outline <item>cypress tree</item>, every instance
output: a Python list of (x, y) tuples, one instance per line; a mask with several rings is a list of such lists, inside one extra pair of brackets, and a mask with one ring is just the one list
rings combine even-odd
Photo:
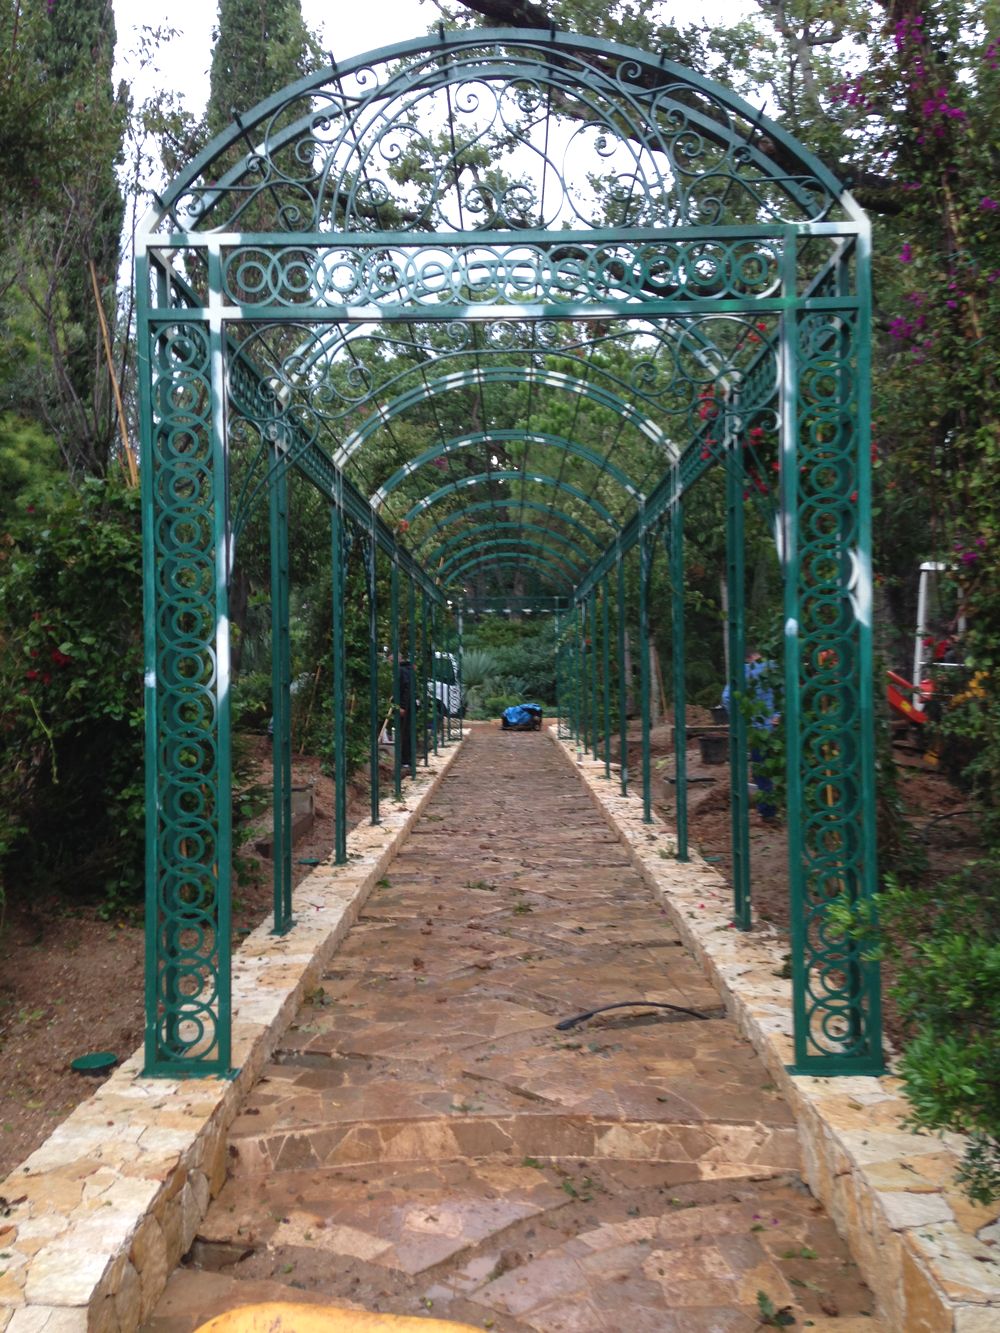
[(102, 289), (116, 287), (124, 204), (115, 168), (121, 157), (124, 122), (124, 94), (116, 100), (113, 77), (116, 30), (111, 0), (54, 0), (49, 6), (49, 24), (38, 52), (48, 74), (64, 86), (81, 147), (86, 146), (86, 156), (64, 182), (72, 219), (80, 236), (74, 257), (69, 258), (62, 285), (69, 324), (80, 331), (66, 347), (66, 369), (80, 405), (93, 399), (95, 374), (106, 375), (100, 356), (100, 330), (90, 270), (92, 262)]
[(241, 113), (301, 77), (313, 66), (317, 48), (303, 21), (299, 0), (219, 0), (218, 32), (211, 65), (210, 94), (206, 116), (208, 129), (213, 136), (231, 123), (233, 109)]

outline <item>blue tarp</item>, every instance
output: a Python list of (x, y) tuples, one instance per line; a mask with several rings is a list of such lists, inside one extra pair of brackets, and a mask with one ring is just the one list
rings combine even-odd
[(541, 715), (543, 710), (539, 704), (530, 704), (513, 705), (504, 710), (502, 717), (507, 726), (518, 726), (529, 725)]

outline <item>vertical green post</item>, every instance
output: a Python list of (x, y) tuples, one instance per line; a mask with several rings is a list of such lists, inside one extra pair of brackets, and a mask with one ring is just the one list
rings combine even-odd
[(670, 517), (668, 543), (671, 588), (675, 774), (677, 857), (680, 862), (689, 860), (687, 806), (687, 761), (684, 581), (684, 520), (683, 501), (679, 492), (675, 498)]
[[(864, 943), (830, 918), (833, 903), (875, 902), (877, 889), (874, 808), (870, 442), (870, 232), (866, 226), (858, 235), (856, 301), (850, 297), (850, 261), (842, 258), (834, 272), (833, 295), (842, 302), (820, 310), (792, 309), (783, 317), (781, 382), (785, 393), (781, 452), (782, 558), (785, 575), (785, 684), (783, 707), (787, 753), (795, 1072), (820, 1075), (882, 1072), (881, 1003), (878, 964), (864, 958)], [(789, 241), (785, 261), (785, 290), (794, 290), (795, 246)]]
[(407, 615), (407, 658), (410, 668), (411, 693), (410, 704), (407, 717), (407, 725), (409, 730), (410, 776), (415, 778), (417, 765), (418, 707), (421, 702), (419, 691), (420, 682), (417, 670), (416, 655), (416, 589), (412, 574), (408, 580)]
[(595, 586), (591, 591), (588, 601), (590, 637), (590, 715), (591, 723), (590, 748), (592, 756), (595, 761), (599, 758), (599, 742), (600, 720), (599, 696), (597, 594)]
[(380, 705), (378, 689), (379, 663), (377, 574), (377, 545), (373, 532), (366, 537), (365, 551), (368, 579), (369, 638), (369, 722), (370, 819), (372, 824), (379, 824), (380, 818), (379, 763)]
[(576, 694), (577, 708), (576, 747), (579, 758), (585, 752), (587, 741), (586, 692), (586, 626), (585, 603), (580, 601), (577, 606), (577, 637)]
[(447, 702), (443, 704), (443, 708), (441, 721), (443, 746), (447, 746), (451, 740), (451, 715), (448, 676), (455, 677), (451, 662), (452, 651), (451, 638), (451, 622), (447, 607), (442, 613), (442, 650), (444, 655), (443, 670), (445, 677), (443, 681), (444, 688), (442, 692), (444, 697)]
[(464, 642), (464, 630), (463, 611), (461, 605), (457, 612), (457, 678), (456, 683), (459, 702), (459, 740), (464, 737), (464, 721), (462, 705), (463, 692), (462, 683), (462, 673)]
[(394, 551), (391, 562), (390, 575), (390, 646), (392, 670), (393, 748), (393, 781), (394, 795), (398, 801), (401, 797), (401, 773), (402, 721), (400, 713), (401, 699), (400, 695), (399, 632), (399, 579), (398, 560)]
[(740, 439), (727, 427), (725, 460), (726, 518), (726, 568), (728, 608), (730, 777), (732, 870), (734, 901), (734, 922), (740, 930), (749, 930), (751, 925), (747, 727), (747, 719), (743, 704), (746, 693), (745, 607), (743, 466)]
[(271, 475), (269, 486), (272, 684), (272, 792), (273, 934), (284, 935), (293, 925), (291, 906), (292, 878), (291, 754), (291, 680), (289, 607), (288, 474), (276, 447), (272, 446), (269, 452)]
[[(224, 340), (221, 320), (183, 324), (183, 309), (172, 308), (169, 281), (158, 265), (155, 295), (150, 290), (150, 264), (145, 254), (139, 256), (139, 361), (141, 410), (147, 795), (146, 968), (145, 1075), (160, 1077), (226, 1075), (231, 1067), (231, 794), (228, 581), (231, 553), (226, 507)], [(219, 266), (213, 257), (209, 282), (219, 284)]]
[(331, 626), (333, 693), (334, 805), (334, 859), (336, 864), (344, 864), (347, 860), (347, 767), (346, 744), (346, 656), (344, 624), (345, 558), (343, 534), (343, 515), (338, 504), (334, 503), (331, 508), (332, 621)]
[[(421, 600), (420, 668), (418, 679), (419, 696), (422, 709), (427, 710), (429, 706), (433, 713), (433, 695), (429, 700), (427, 684), (430, 673), (430, 663), (428, 639), (428, 595), (425, 589), (421, 589)], [(421, 745), (423, 762), (425, 768), (429, 761), (429, 727), (426, 721), (421, 729), (422, 741)]]
[(654, 548), (652, 535), (644, 530), (639, 542), (640, 575), (639, 598), (639, 637), (641, 716), (642, 723), (641, 768), (643, 803), (643, 819), (647, 824), (652, 822), (652, 799), (650, 753), (650, 703), (649, 612), (648, 608), (649, 586)]
[(438, 660), (439, 608), (435, 603), (431, 608), (431, 629), (430, 646), (431, 682), (432, 688), (431, 693), (433, 753), (437, 756), (439, 749), (439, 736), (440, 708), (438, 700)]
[(627, 711), (629, 682), (626, 673), (626, 593), (624, 560), (620, 550), (617, 557), (618, 613), (617, 618), (619, 667), (618, 671), (619, 693), (619, 743), (621, 795), (627, 795), (629, 778), (627, 733), (628, 729)]
[(556, 676), (556, 740), (563, 740), (563, 622), (557, 610), (556, 613), (556, 655), (554, 664)]
[(611, 717), (610, 696), (610, 638), (609, 585), (607, 574), (601, 583), (602, 609), (602, 649), (603, 721), (603, 735), (605, 778), (610, 781), (611, 775), (610, 746)]
[(578, 679), (580, 663), (580, 640), (579, 607), (575, 601), (571, 608), (566, 647), (566, 668), (569, 714), (569, 724), (570, 738), (576, 747), (578, 743), (579, 727), (579, 706)]

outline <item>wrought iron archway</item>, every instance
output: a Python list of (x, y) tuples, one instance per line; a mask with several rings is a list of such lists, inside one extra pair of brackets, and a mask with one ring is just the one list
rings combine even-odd
[[(622, 662), (626, 560), (637, 560), (642, 700), (648, 699), (649, 571), (662, 538), (670, 574), (675, 716), (684, 725), (684, 497), (712, 467), (725, 476), (730, 690), (743, 690), (743, 526), (746, 483), (772, 519), (783, 575), (795, 1069), (828, 1074), (882, 1068), (877, 970), (831, 919), (830, 904), (874, 893), (869, 446), (869, 224), (851, 198), (797, 143), (726, 89), (642, 52), (567, 33), (485, 30), (407, 42), (316, 72), (239, 117), (160, 197), (138, 240), (138, 269), (147, 639), (147, 1072), (224, 1075), (231, 1067), (229, 978), (230, 740), (228, 591), (236, 541), (254, 507), (267, 498), (271, 536), (275, 722), (275, 828), (279, 837), (289, 818), (288, 477), (293, 470), (317, 487), (330, 506), (337, 860), (344, 859), (343, 579), (347, 549), (360, 543), (367, 563), (374, 677), (380, 559), (388, 571), (393, 636), (399, 635), (402, 580), (409, 644), (433, 667), (450, 607), (473, 577), (479, 595), (520, 594), (527, 574), (551, 597), (562, 627), (561, 677), (574, 676), (572, 727), (610, 765), (612, 710), (624, 726), (624, 676), (611, 709), (612, 660)], [(735, 709), (731, 725), (735, 921), (750, 925), (746, 719)], [(275, 930), (292, 929), (288, 839), (275, 859)], [(678, 856), (687, 858), (684, 746), (677, 746)], [(650, 815), (649, 714), (643, 707), (642, 792)], [(372, 748), (377, 744), (378, 703), (372, 687)], [(536, 462), (541, 449), (558, 457), (551, 472)]]

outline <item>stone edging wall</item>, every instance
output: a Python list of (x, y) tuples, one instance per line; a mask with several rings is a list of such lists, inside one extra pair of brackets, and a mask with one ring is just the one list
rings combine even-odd
[(154, 1079), (141, 1077), (143, 1051), (136, 1051), (0, 1185), (8, 1210), (0, 1220), (0, 1328), (20, 1333), (131, 1333), (153, 1310), (172, 1271), (191, 1244), (211, 1199), (225, 1181), (228, 1128), (289, 1023), (362, 909), (373, 886), (384, 875), (418, 815), (461, 749), (457, 742), (429, 762), (406, 787), (404, 801), (384, 800), (380, 826), (361, 825), (349, 835), (347, 865), (324, 864), (309, 874), (294, 893), (295, 927), (283, 938), (270, 935), (270, 917), (243, 942), (233, 959), (233, 1079)]
[(774, 932), (739, 933), (731, 926), (732, 896), (722, 878), (693, 851), (689, 864), (676, 862), (674, 837), (659, 819), (644, 824), (640, 796), (621, 797), (617, 777), (606, 780), (603, 763), (578, 754), (574, 743), (559, 740), (553, 725), (547, 733), (587, 786), (597, 806), (668, 913), (682, 939), (712, 981), (741, 1030), (764, 1061), (796, 1115), (804, 1175), (845, 1238), (891, 1329), (900, 1333), (997, 1333), (1000, 1328), (1000, 1224), (995, 1210), (972, 1205), (953, 1182), (963, 1142), (956, 1136), (916, 1135), (900, 1125), (908, 1107), (893, 1076), (822, 1078), (789, 1074), (785, 1066), (793, 1060), (791, 982), (782, 977), (786, 945)]

